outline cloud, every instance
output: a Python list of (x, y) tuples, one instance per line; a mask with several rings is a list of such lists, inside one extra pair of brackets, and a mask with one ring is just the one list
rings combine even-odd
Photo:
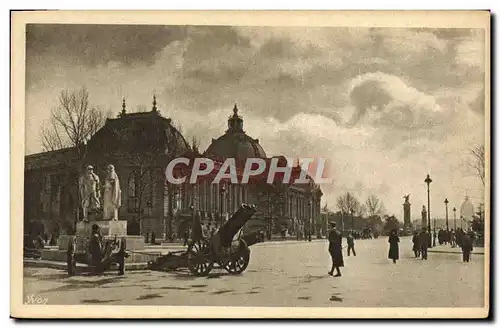
[(355, 124), (362, 120), (366, 123), (368, 122), (373, 125), (381, 126), (390, 129), (423, 128), (428, 128), (440, 122), (438, 114), (443, 110), (436, 102), (433, 96), (428, 95), (406, 84), (398, 77), (379, 72), (361, 75), (355, 78), (351, 81), (349, 94), (349, 101), (356, 107), (357, 111), (350, 120), (350, 124)]
[(247, 132), (259, 141), (269, 155), (308, 156), (323, 156), (330, 160), (329, 170), (334, 173), (334, 185), (325, 187), (325, 200), (334, 205), (336, 196), (348, 190), (363, 198), (370, 193), (379, 194), (392, 212), (398, 214), (402, 194), (412, 193), (412, 201), (418, 212), (426, 199), (421, 179), (429, 172), (435, 179), (436, 197), (462, 200), (463, 191), (477, 182), (475, 178), (465, 174), (461, 167), (469, 147), (484, 140), (484, 117), (477, 114), (484, 111), (484, 56), (479, 48), (484, 44), (484, 32), (471, 30), (437, 29), (220, 27), (191, 26), (177, 27), (114, 26), (56, 27), (49, 25), (30, 27), (27, 42), (27, 153), (40, 152), (39, 126), (48, 116), (61, 90), (88, 87), (93, 104), (116, 113), (121, 109), (121, 100), (125, 96), (129, 112), (141, 107), (149, 110), (154, 93), (162, 113), (180, 124), (187, 140), (196, 135), (201, 141), (200, 150), (225, 131), (227, 118), (235, 101), (243, 114)]
[[(347, 191), (353, 192), (363, 203), (370, 194), (375, 194), (382, 199), (390, 213), (400, 215), (402, 194), (412, 193), (413, 215), (417, 217), (422, 204), (426, 204), (425, 185), (423, 181), (429, 172), (436, 182), (433, 186), (433, 205), (438, 216), (442, 213), (438, 209), (442, 199), (447, 198), (456, 203), (462, 200), (464, 190), (478, 187), (478, 182), (474, 176), (467, 174), (467, 159), (469, 146), (482, 141), (475, 137), (475, 130), (470, 128), (481, 123), (481, 119), (466, 110), (449, 125), (469, 123), (455, 128), (468, 133), (457, 135), (450, 135), (443, 141), (434, 139), (429, 134), (423, 133), (404, 140), (392, 135), (398, 141), (389, 148), (380, 142), (380, 136), (377, 128), (366, 126), (347, 127), (339, 125), (334, 120), (319, 114), (300, 113), (283, 122), (271, 117), (257, 116), (243, 106), (239, 106), (244, 122), (244, 129), (251, 136), (258, 139), (268, 156), (282, 155), (293, 158), (304, 157), (325, 158), (327, 162), (327, 170), (333, 178), (333, 184), (321, 186), (325, 194), (323, 200), (334, 207), (336, 198)], [(205, 149), (210, 143), (212, 138), (216, 138), (226, 130), (226, 121), (231, 107), (210, 109), (207, 116), (194, 117), (185, 111), (177, 110), (171, 111), (168, 115), (181, 122), (184, 135), (194, 135), (201, 140), (200, 148)]]

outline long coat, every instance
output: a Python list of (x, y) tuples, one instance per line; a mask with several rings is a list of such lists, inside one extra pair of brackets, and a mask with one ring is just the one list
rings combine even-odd
[(388, 241), (390, 245), (389, 250), (388, 258), (390, 259), (397, 260), (399, 259), (399, 242), (400, 240), (398, 236), (396, 235), (393, 235), (389, 236), (389, 241)]
[(465, 234), (464, 235), (462, 238), (462, 243), (461, 247), (464, 253), (467, 252), (471, 252), (473, 249), (473, 243), (469, 235)]
[(329, 241), (329, 252), (332, 258), (333, 266), (336, 267), (343, 267), (344, 265), (342, 250), (342, 238), (341, 234), (336, 230), (335, 229), (331, 230), (328, 237)]
[(413, 245), (413, 251), (419, 251), (420, 249), (419, 240), (419, 236), (417, 235), (413, 235), (412, 239)]

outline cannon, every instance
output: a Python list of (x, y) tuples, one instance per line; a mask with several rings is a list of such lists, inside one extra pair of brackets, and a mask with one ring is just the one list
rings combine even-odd
[(116, 236), (112, 239), (97, 239), (90, 236), (72, 236), (69, 241), (67, 253), (67, 271), (68, 275), (72, 276), (76, 274), (76, 263), (82, 263), (87, 264), (91, 269), (93, 274), (100, 274), (110, 268), (112, 264), (118, 264), (118, 275), (124, 275), (125, 271), (125, 260), (129, 255), (126, 249), (126, 238), (124, 237), (117, 238)]
[(221, 268), (232, 274), (240, 274), (245, 271), (249, 263), (250, 257), (250, 251), (249, 246), (242, 234), (242, 228), (247, 221), (255, 214), (256, 210), (254, 205), (242, 204), (230, 219), (221, 226), (217, 232), (210, 239), (203, 236), (199, 217), (195, 216), (193, 219), (193, 224), (190, 239), (188, 243), (186, 251), (171, 252), (158, 258), (154, 261), (149, 262), (149, 268), (153, 270), (165, 269), (170, 270), (187, 267), (191, 273), (197, 276), (207, 276), (216, 265)]

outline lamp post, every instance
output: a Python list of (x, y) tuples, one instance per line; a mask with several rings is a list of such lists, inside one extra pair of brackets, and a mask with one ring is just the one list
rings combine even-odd
[(219, 229), (221, 228), (223, 224), (223, 220), (224, 202), (224, 197), (226, 189), (224, 185), (221, 185), (220, 192), (220, 216)]
[(432, 243), (432, 247), (435, 247), (436, 245), (436, 218), (434, 218), (433, 223), (433, 228)]
[(456, 209), (454, 206), (453, 210), (454, 214), (454, 231), (456, 234)]
[(341, 230), (342, 228), (341, 233), (342, 236), (344, 229), (344, 213), (342, 209), (341, 212)]
[(194, 228), (196, 224), (195, 221), (195, 208), (193, 203), (192, 202), (189, 208), (191, 212), (192, 226), (195, 230), (197, 228)]
[(449, 232), (449, 228), (448, 211), (448, 206), (449, 200), (448, 202), (447, 197), (444, 202), (446, 211), (446, 231)]
[[(427, 174), (427, 176), (424, 182), (427, 184), (428, 203), (427, 213), (428, 217), (428, 225), (427, 227), (429, 235), (431, 235), (431, 229), (430, 216), (431, 218), (430, 212), (431, 214), (430, 207), (430, 184), (432, 181), (429, 174)], [(429, 245), (429, 247), (432, 247), (432, 245)]]
[(311, 242), (312, 238), (312, 229), (313, 231), (312, 222), (312, 201), (310, 200), (308, 201), (309, 209), (309, 232), (308, 241)]

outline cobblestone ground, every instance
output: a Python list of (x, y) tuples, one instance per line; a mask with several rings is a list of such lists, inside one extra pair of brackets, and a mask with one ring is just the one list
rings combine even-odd
[(267, 243), (252, 246), (251, 260), (248, 269), (240, 276), (227, 275), (224, 270), (213, 270), (209, 277), (193, 277), (187, 272), (170, 273), (154, 272), (128, 272), (126, 276), (119, 277), (111, 273), (98, 277), (82, 276), (68, 277), (64, 271), (41, 268), (24, 268), (24, 297), (37, 296), (48, 299), (48, 304), (93, 304), (158, 305), (263, 306), (413, 307), (482, 307), (484, 300), (484, 255), (472, 255), (471, 263), (462, 263), (460, 254), (429, 254), (429, 260), (423, 261), (412, 257), (410, 238), (402, 238), (400, 246), (400, 260), (396, 265), (387, 259), (388, 245), (386, 238), (374, 240), (361, 240), (356, 242), (357, 257), (345, 257), (345, 266), (342, 277), (336, 278), (327, 275), (330, 264), (326, 241)]

